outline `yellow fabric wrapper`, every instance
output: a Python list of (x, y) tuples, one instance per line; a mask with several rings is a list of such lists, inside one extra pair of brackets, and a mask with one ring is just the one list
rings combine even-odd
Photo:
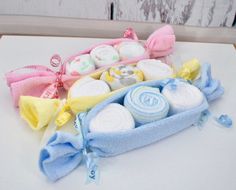
[[(20, 105), (19, 103), (21, 117), (25, 119), (32, 129), (37, 130), (47, 126), (53, 117), (56, 111), (59, 107), (61, 100), (55, 99), (46, 99), (34, 97), (26, 96), (22, 96), (20, 100)], [(127, 88), (127, 87), (120, 89), (116, 90), (103, 95), (95, 96), (87, 96), (76, 98), (70, 98), (70, 90), (68, 93), (68, 97), (66, 102), (64, 106), (56, 118), (55, 123), (58, 127), (62, 126), (66, 123), (71, 119), (71, 115), (86, 111), (90, 109), (99, 103), (111, 96)], [(176, 73), (176, 77), (180, 77), (189, 80), (194, 80), (199, 73), (200, 69), (200, 64), (197, 59), (193, 59), (185, 63), (184, 63), (180, 70)], [(98, 80), (104, 70), (100, 70), (88, 76)], [(131, 65), (136, 65), (135, 63)]]
[(44, 127), (48, 125), (52, 118), (55, 113), (59, 107), (60, 103), (60, 100), (58, 99), (45, 99), (36, 97), (26, 96), (21, 96), (20, 99), (19, 103), (20, 113), (21, 117), (26, 121), (33, 130), (39, 130)]
[(199, 61), (200, 60), (194, 59), (193, 59), (189, 61), (184, 63), (180, 69), (177, 73), (177, 77), (184, 78), (182, 79), (189, 80), (194, 80), (198, 75), (200, 71), (200, 66), (201, 68)]

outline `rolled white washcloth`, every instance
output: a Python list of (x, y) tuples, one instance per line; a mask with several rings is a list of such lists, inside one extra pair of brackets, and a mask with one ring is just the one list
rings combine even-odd
[(146, 60), (142, 60), (137, 63), (137, 67), (143, 72), (145, 80), (159, 80), (167, 78), (171, 78), (172, 77), (174, 73), (172, 68), (166, 64), (160, 61), (161, 60), (151, 59), (144, 59)]
[(101, 67), (109, 65), (113, 63), (115, 63), (119, 61), (120, 59), (119, 55), (115, 48), (109, 45), (101, 45), (99, 46), (98, 46), (91, 51), (90, 54), (95, 63), (97, 67)]
[(89, 127), (90, 132), (102, 132), (104, 133), (122, 131), (132, 129), (135, 127), (135, 123), (133, 118), (130, 112), (123, 106), (119, 104), (115, 103), (110, 103), (112, 104), (109, 104), (98, 113), (91, 121)]
[(169, 103), (170, 107), (170, 114), (174, 114), (185, 111), (192, 108), (199, 106), (203, 101), (204, 97), (201, 91), (196, 87), (187, 83), (183, 82), (181, 82), (172, 85), (177, 85), (173, 87), (171, 85), (173, 84), (168, 84), (163, 88), (162, 93), (165, 96)]
[(100, 80), (96, 80), (90, 77), (85, 77), (74, 83), (70, 89), (70, 97), (73, 98), (85, 96), (95, 96), (105, 94), (109, 92), (110, 92), (110, 90), (109, 85), (105, 82)]
[(77, 56), (71, 61), (66, 64), (66, 74), (69, 75), (74, 75), (72, 76), (79, 75), (83, 75), (95, 70), (95, 64), (93, 60), (92, 60), (90, 55), (89, 54), (85, 54), (83, 55)]
[(121, 59), (124, 60), (141, 56), (145, 53), (145, 48), (138, 42), (121, 42), (121, 43), (115, 46), (115, 47), (119, 53)]

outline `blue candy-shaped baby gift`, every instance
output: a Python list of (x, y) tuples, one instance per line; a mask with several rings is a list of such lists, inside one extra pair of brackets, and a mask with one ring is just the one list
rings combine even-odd
[[(172, 115), (160, 120), (138, 126), (136, 128), (125, 131), (105, 133), (97, 132), (89, 132), (89, 126), (92, 119), (106, 106), (111, 103), (116, 103), (123, 104), (125, 95), (130, 91), (140, 86), (155, 87), (161, 89), (166, 85), (173, 84), (178, 81), (178, 79), (174, 79), (146, 82), (140, 83), (124, 90), (117, 94), (109, 98), (97, 105), (88, 112), (77, 115), (75, 125), (75, 127), (81, 132), (77, 135), (61, 132), (56, 132), (51, 138), (45, 147), (41, 150), (39, 162), (41, 171), (50, 179), (54, 181), (66, 175), (82, 163), (82, 160), (85, 160), (92, 178), (96, 175), (97, 169), (97, 165), (94, 157), (106, 157), (118, 155), (147, 145), (158, 141), (177, 133), (198, 123), (204, 113), (208, 108), (208, 96), (210, 96), (210, 101), (218, 98), (223, 94), (223, 90), (219, 82), (216, 84), (210, 75), (210, 67), (207, 65), (203, 65), (202, 70), (204, 78), (200, 78), (197, 84), (199, 89), (203, 92), (204, 96), (202, 103), (198, 106), (183, 112)], [(210, 95), (214, 93), (214, 97)]]

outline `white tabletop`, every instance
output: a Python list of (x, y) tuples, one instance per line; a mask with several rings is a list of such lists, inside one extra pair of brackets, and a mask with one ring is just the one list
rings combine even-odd
[[(69, 175), (55, 183), (50, 182), (39, 172), (38, 165), (39, 143), (43, 133), (32, 131), (20, 117), (17, 110), (13, 107), (9, 90), (4, 80), (0, 80), (0, 111), (2, 126), (1, 124), (0, 141), (1, 148), (0, 161), (0, 189), (16, 189), (21, 190), (35, 189), (33, 190), (42, 189), (46, 190), (53, 189), (59, 190), (64, 189), (76, 190), (79, 189), (100, 189), (104, 190), (109, 189), (117, 190), (124, 189), (152, 189), (171, 190), (175, 189), (184, 190), (220, 190), (224, 189), (231, 190), (236, 190), (236, 128), (229, 129), (218, 127), (210, 120), (200, 132), (196, 127), (192, 127), (180, 133), (149, 146), (114, 157), (101, 159), (99, 164), (101, 171), (100, 185), (90, 184), (85, 186), (86, 170), (85, 166), (80, 166)], [(46, 37), (37, 37), (3, 36), (0, 40), (0, 70), (2, 79), (5, 72), (25, 65), (36, 64), (49, 65), (49, 60), (53, 53), (58, 53), (64, 58), (104, 39), (72, 38)], [(176, 47), (176, 51), (180, 56), (182, 60), (186, 60), (196, 56), (202, 62), (206, 62), (211, 63), (214, 77), (220, 79), (225, 89), (225, 93), (223, 97), (215, 102), (210, 106), (210, 110), (216, 115), (224, 113), (229, 114), (236, 123), (236, 51), (232, 45), (222, 44), (196, 43), (177, 42)]]

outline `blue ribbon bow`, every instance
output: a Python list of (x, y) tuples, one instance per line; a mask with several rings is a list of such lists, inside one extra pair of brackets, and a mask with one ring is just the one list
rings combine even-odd
[(39, 160), (39, 165), (40, 169), (50, 180), (55, 181), (67, 175), (81, 164), (84, 159), (88, 170), (87, 177), (87, 182), (92, 182), (90, 181), (98, 182), (99, 176), (99, 172), (97, 163), (98, 161), (98, 157), (96, 153), (90, 151), (87, 145), (86, 136), (87, 131), (82, 128), (82, 121), (86, 114), (82, 113), (77, 116), (75, 122), (75, 128), (79, 131), (79, 135), (73, 135), (68, 133), (57, 131), (50, 139), (45, 147), (41, 150)]

